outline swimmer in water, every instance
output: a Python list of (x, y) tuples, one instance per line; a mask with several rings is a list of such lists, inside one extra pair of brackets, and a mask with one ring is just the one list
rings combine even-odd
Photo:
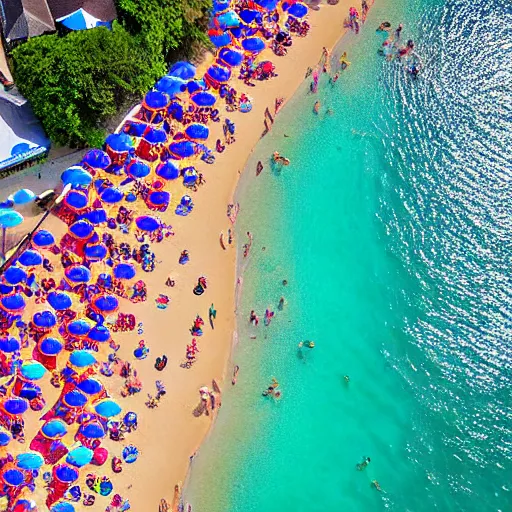
[(237, 364), (234, 368), (232, 380), (232, 383), (233, 387), (235, 385), (237, 381), (237, 377), (240, 369), (238, 365)]
[(278, 308), (278, 310), (282, 311), (284, 307), (285, 300), (284, 297), (281, 297), (279, 301)]
[(317, 100), (314, 105), (313, 110), (315, 114), (319, 114), (319, 110), (321, 105), (320, 101)]
[(356, 465), (357, 470), (361, 471), (364, 470), (371, 461), (370, 457), (364, 457), (363, 460), (363, 462)]
[(280, 155), (279, 152), (275, 151), (272, 158), (275, 163), (280, 164), (287, 166), (290, 164), (290, 160)]
[(377, 480), (373, 480), (371, 483), (372, 485), (377, 491), (382, 492), (382, 490), (378, 481)]
[(347, 60), (347, 54), (345, 51), (341, 56), (339, 61), (340, 67), (343, 71), (344, 70), (349, 66), (352, 63)]
[(346, 376), (345, 374), (344, 379), (345, 384), (347, 384), (348, 385), (350, 381), (350, 378), (347, 374)]

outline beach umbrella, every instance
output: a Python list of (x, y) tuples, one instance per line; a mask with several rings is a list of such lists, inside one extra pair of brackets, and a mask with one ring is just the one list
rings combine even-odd
[(15, 227), (21, 224), (24, 220), (23, 216), (19, 213), (13, 210), (1, 209), (0, 212), (0, 226), (2, 229), (2, 254), (6, 255), (5, 254), (5, 243), (6, 229)]
[(83, 446), (79, 446), (68, 453), (66, 458), (66, 462), (72, 465), (80, 468), (90, 463), (93, 457), (94, 452), (91, 450)]
[(42, 390), (40, 386), (37, 385), (32, 382), (24, 382), (21, 387), (21, 389), (18, 394), (19, 397), (24, 398), (30, 401), (36, 398), (42, 394)]
[(170, 203), (171, 194), (166, 191), (154, 191), (149, 194), (149, 203), (156, 207), (161, 207), (166, 206)]
[(69, 407), (75, 408), (76, 407), (84, 407), (88, 400), (87, 396), (77, 389), (73, 390), (68, 392), (64, 395), (63, 399), (63, 403)]
[(25, 453), (21, 453), (16, 456), (16, 463), (17, 467), (26, 470), (39, 470), (44, 463), (44, 460), (40, 453), (34, 452), (27, 452)]
[(163, 129), (152, 128), (144, 135), (144, 140), (153, 145), (166, 143), (167, 139), (167, 132)]
[(112, 295), (101, 295), (94, 299), (91, 305), (98, 310), (107, 314), (116, 311), (119, 305), (118, 299)]
[(45, 437), (51, 439), (55, 439), (63, 437), (67, 432), (68, 428), (65, 422), (59, 419), (51, 419), (46, 423), (42, 426), (41, 431)]
[(14, 292), (14, 287), (10, 285), (4, 284), (0, 284), (0, 296), (3, 295), (7, 295), (13, 292)]
[(151, 232), (156, 230), (161, 227), (161, 222), (158, 218), (144, 215), (146, 216), (140, 216), (135, 219), (135, 224), (136, 222), (137, 227), (143, 231)]
[(49, 329), (56, 325), (57, 321), (56, 315), (52, 311), (48, 310), (45, 310), (34, 314), (32, 321), (35, 326), (44, 329)]
[(26, 272), (22, 269), (16, 266), (11, 266), (4, 272), (3, 276), (5, 280), (11, 285), (15, 285), (26, 280), (28, 276)]
[(143, 102), (143, 107), (147, 109), (156, 111), (164, 109), (169, 105), (170, 100), (169, 95), (161, 90), (156, 90), (152, 91), (149, 91), (146, 95)]
[(264, 50), (266, 46), (264, 41), (258, 37), (251, 37), (242, 41), (242, 47), (248, 52), (255, 54), (259, 53)]
[(131, 427), (136, 426), (137, 422), (137, 414), (131, 411), (127, 413), (126, 414), (123, 419), (123, 423), (128, 427)]
[(170, 153), (178, 159), (182, 159), (192, 157), (195, 153), (195, 145), (190, 141), (179, 141), (181, 142), (176, 142), (169, 145), (169, 149)]
[(91, 329), (92, 325), (90, 321), (85, 319), (77, 319), (69, 323), (66, 328), (69, 334), (78, 337), (82, 337), (87, 335)]
[(236, 67), (241, 65), (243, 61), (244, 57), (242, 52), (238, 50), (230, 48), (222, 48), (219, 52), (218, 57), (224, 65), (232, 67)]
[(31, 241), (35, 245), (39, 247), (47, 247), (52, 245), (56, 242), (53, 234), (46, 230), (38, 230), (33, 236)]
[(193, 94), (190, 98), (192, 102), (194, 102), (197, 106), (202, 107), (209, 107), (214, 105), (216, 101), (216, 97), (211, 93), (206, 91), (202, 91)]
[(94, 209), (88, 212), (81, 217), (82, 218), (88, 220), (91, 224), (96, 225), (101, 224), (107, 221), (108, 217), (106, 211), (102, 208), (98, 208), (100, 209)]
[(119, 189), (115, 187), (110, 187), (105, 189), (102, 193), (100, 197), (102, 201), (107, 203), (112, 204), (116, 203), (122, 200), (124, 196), (123, 192)]
[(51, 507), (50, 512), (75, 512), (75, 508), (72, 504), (72, 503), (65, 501), (60, 501), (56, 503)]
[(145, 122), (137, 120), (127, 120), (123, 128), (124, 132), (133, 137), (141, 137), (144, 133), (149, 125)]
[(133, 146), (132, 140), (127, 134), (121, 133), (114, 133), (116, 134), (111, 134), (107, 137), (105, 141), (105, 145), (115, 152), (121, 153), (130, 151)]
[(20, 341), (16, 338), (12, 337), (3, 337), (5, 338), (0, 338), (0, 351), (7, 353), (13, 353), (21, 349), (21, 345)]
[(74, 210), (80, 210), (84, 208), (88, 205), (88, 198), (86, 194), (82, 191), (76, 190), (70, 190), (66, 195), (64, 199), (65, 204), (69, 207)]
[(222, 12), (230, 8), (231, 0), (215, 0), (213, 3), (213, 13), (217, 13)]
[(132, 264), (124, 263), (118, 263), (114, 268), (113, 272), (115, 277), (119, 279), (132, 279), (136, 274), (136, 270)]
[(296, 18), (301, 18), (305, 16), (308, 12), (308, 8), (305, 4), (298, 2), (295, 3), (289, 7), (288, 11), (287, 11), (289, 15), (293, 16)]
[(12, 398), (5, 399), (2, 404), (6, 412), (13, 415), (21, 415), (27, 410), (29, 405), (27, 400), (17, 397), (10, 397)]
[(242, 20), (243, 21), (248, 24), (252, 23), (254, 21), (258, 18), (261, 19), (261, 12), (257, 10), (251, 9), (246, 9), (241, 11), (239, 15)]
[(91, 274), (90, 270), (86, 267), (82, 265), (73, 265), (65, 268), (65, 275), (68, 280), (74, 283), (84, 283), (88, 282), (91, 278)]
[(168, 74), (172, 76), (178, 77), (184, 80), (190, 79), (194, 77), (196, 73), (196, 67), (190, 63), (183, 61), (179, 61), (174, 64), (170, 69)]
[(268, 11), (272, 11), (276, 9), (278, 4), (281, 0), (254, 0), (254, 3), (260, 7)]
[(103, 386), (100, 381), (94, 378), (89, 378), (77, 384), (77, 387), (83, 392), (89, 395), (93, 395), (98, 393), (103, 390)]
[(205, 77), (207, 79), (211, 79), (215, 83), (224, 83), (228, 82), (228, 81), (231, 76), (231, 71), (227, 68), (217, 65), (212, 65), (207, 71)]
[(94, 407), (97, 414), (103, 417), (108, 418), (118, 415), (122, 410), (120, 406), (116, 402), (111, 399), (107, 398), (98, 402)]
[(100, 169), (104, 170), (108, 168), (111, 164), (111, 160), (108, 154), (103, 151), (99, 149), (92, 149), (85, 154), (82, 160), (82, 162), (95, 169)]
[(206, 140), (209, 135), (209, 129), (206, 125), (199, 123), (193, 123), (188, 125), (185, 131), (186, 135), (191, 139), (200, 140)]
[(69, 361), (71, 364), (79, 368), (83, 368), (91, 365), (96, 363), (97, 361), (95, 357), (92, 352), (85, 350), (75, 350), (70, 354)]
[(86, 170), (79, 166), (73, 166), (64, 171), (61, 176), (61, 180), (65, 186), (66, 185), (70, 184), (74, 187), (80, 186), (83, 187), (88, 187), (92, 182), (92, 175)]
[(110, 331), (105, 326), (101, 325), (98, 325), (92, 329), (91, 330), (88, 335), (88, 338), (94, 341), (101, 342), (105, 342), (109, 340), (110, 338)]
[(100, 261), (104, 259), (107, 255), (108, 251), (107, 247), (103, 244), (97, 244), (91, 245), (87, 244), (84, 249), (84, 254), (88, 260), (93, 261)]
[(19, 256), (18, 261), (22, 266), (31, 267), (39, 265), (43, 263), (43, 258), (40, 253), (32, 249), (27, 249)]
[(130, 464), (136, 461), (138, 457), (139, 453), (138, 449), (133, 445), (127, 445), (123, 450), (122, 455), (125, 462)]
[(61, 464), (54, 467), (54, 474), (57, 479), (64, 483), (72, 483), (76, 481), (79, 477), (79, 473), (77, 469), (72, 467), (65, 464)]
[(169, 97), (173, 97), (183, 91), (186, 84), (185, 80), (179, 77), (166, 75), (159, 80), (155, 85), (155, 88), (162, 93), (166, 93)]
[(206, 89), (207, 85), (203, 78), (202, 80), (192, 80), (187, 83), (187, 91), (188, 91), (190, 95), (198, 91), (202, 91)]
[(47, 356), (55, 356), (59, 354), (63, 349), (64, 345), (61, 341), (56, 338), (49, 337), (42, 339), (38, 342), (38, 348), (41, 353)]
[(94, 229), (94, 227), (89, 221), (85, 220), (80, 220), (70, 225), (68, 229), (70, 233), (74, 236), (79, 239), (86, 239), (90, 237)]
[(136, 179), (143, 178), (149, 175), (151, 171), (149, 165), (142, 161), (137, 159), (132, 159), (126, 167), (126, 174), (132, 178)]
[(81, 425), (78, 432), (86, 438), (91, 439), (99, 439), (105, 437), (106, 433), (103, 427), (99, 421), (93, 421), (92, 421), (85, 424)]
[(48, 294), (47, 299), (48, 303), (57, 311), (62, 311), (70, 308), (72, 304), (71, 298), (64, 292), (57, 291), (53, 291)]
[(171, 180), (179, 178), (180, 173), (180, 169), (170, 160), (166, 162), (159, 164), (156, 170), (156, 175), (163, 179), (167, 180)]
[(176, 102), (172, 102), (169, 106), (168, 111), (167, 109), (168, 114), (171, 118), (181, 122), (183, 119), (184, 110), (182, 105)]
[(219, 48), (227, 46), (232, 43), (232, 38), (229, 32), (223, 32), (222, 30), (218, 30), (214, 29), (209, 31), (208, 34), (210, 40), (215, 47)]
[(2, 474), (2, 481), (9, 486), (17, 487), (24, 483), (25, 479), (24, 473), (20, 470), (11, 468), (12, 469), (6, 469)]
[(13, 201), (17, 205), (21, 205), (26, 204), (31, 202), (35, 199), (36, 195), (31, 190), (27, 189), (20, 189), (10, 196), (9, 195), (9, 199)]
[(103, 447), (99, 447), (94, 450), (94, 453), (93, 458), (91, 462), (91, 463), (98, 466), (102, 466), (108, 459), (109, 454), (107, 449)]
[(22, 500), (17, 500), (12, 511), (13, 512), (37, 512), (37, 507), (36, 503), (32, 500), (20, 499)]
[(196, 183), (198, 176), (196, 170), (193, 168), (187, 168), (184, 172), (183, 180), (183, 184), (186, 186), (192, 186)]
[(235, 28), (239, 26), (241, 21), (239, 17), (236, 12), (232, 10), (229, 10), (221, 14), (216, 14), (214, 21), (215, 26), (222, 29)]
[(42, 378), (46, 372), (46, 368), (40, 363), (36, 361), (32, 360), (28, 360), (23, 362), (21, 366), (20, 372), (25, 379), (32, 380), (38, 380)]
[(9, 444), (12, 439), (12, 434), (7, 430), (4, 427), (0, 426), (0, 447), (6, 446)]
[(14, 312), (19, 311), (25, 308), (26, 304), (24, 298), (20, 293), (16, 294), (5, 296), (0, 299), (0, 305), (5, 311), (10, 312)]

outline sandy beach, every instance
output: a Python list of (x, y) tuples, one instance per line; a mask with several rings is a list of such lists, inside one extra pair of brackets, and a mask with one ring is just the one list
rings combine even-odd
[[(122, 380), (118, 377), (111, 378), (109, 392), (123, 408), (123, 414), (132, 410), (139, 414), (139, 428), (119, 444), (109, 440), (102, 443), (111, 453), (119, 455), (122, 446), (133, 444), (139, 448), (141, 455), (135, 464), (123, 466), (123, 472), (114, 476), (106, 465), (99, 471), (110, 476), (114, 484), (114, 491), (129, 499), (134, 512), (156, 511), (162, 498), (172, 501), (175, 484), (185, 480), (192, 455), (196, 452), (211, 426), (215, 415), (193, 414), (200, 401), (198, 390), (202, 386), (211, 386), (214, 378), (220, 387), (230, 385), (232, 366), (230, 359), (235, 330), (235, 276), (237, 251), (247, 240), (236, 240), (224, 251), (219, 242), (220, 234), (233, 227), (226, 212), (247, 159), (262, 134), (266, 107), (273, 115), (275, 98), (290, 98), (303, 80), (307, 69), (318, 63), (323, 47), (332, 48), (345, 31), (343, 23), (351, 3), (343, 0), (335, 6), (322, 5), (318, 11), (311, 10), (308, 19), (312, 27), (306, 38), (294, 38), (293, 46), (285, 57), (277, 57), (267, 49), (258, 60), (270, 59), (275, 65), (278, 76), (251, 88), (234, 79), (233, 84), (237, 91), (247, 93), (253, 99), (253, 109), (249, 114), (221, 112), (222, 118), (229, 117), (236, 125), (236, 143), (227, 146), (224, 153), (217, 155), (213, 166), (198, 162), (197, 169), (204, 174), (207, 183), (192, 195), (196, 207), (191, 215), (185, 218), (174, 215), (174, 206), (185, 190), (175, 184), (172, 207), (160, 218), (173, 227), (175, 235), (162, 243), (152, 245), (157, 263), (153, 273), (140, 273), (137, 277), (145, 281), (148, 289), (148, 301), (137, 304), (122, 299), (120, 311), (134, 314), (144, 327), (144, 333), (138, 337), (137, 332), (116, 334), (114, 340), (120, 344), (119, 357), (132, 363), (143, 383), (143, 392), (125, 398), (121, 397)], [(205, 320), (204, 335), (198, 339), (199, 353), (197, 361), (190, 369), (181, 368), (187, 345), (191, 339), (189, 330), (197, 314)], [(59, 392), (51, 387), (48, 374), (42, 381), (48, 403), (42, 412), (30, 413), (25, 435), (29, 440), (42, 425), (38, 419), (54, 402)], [(23, 185), (37, 193), (56, 186), (60, 173), (43, 174), (40, 179), (25, 170)], [(155, 395), (155, 382), (158, 378), (164, 382), (168, 391), (156, 409), (148, 409), (145, 405), (148, 393)], [(140, 361), (134, 359), (133, 352), (140, 339), (144, 339), (150, 351), (147, 359)], [(192, 292), (199, 276), (205, 276), (209, 286), (201, 297), (195, 296)], [(2, 189), (7, 192), (19, 187), (20, 177), (15, 175), (2, 180)], [(210, 125), (209, 147), (213, 147), (216, 139), (222, 137), (220, 123)], [(164, 310), (156, 308), (155, 300), (160, 293), (170, 296), (170, 306)], [(55, 233), (63, 232), (63, 224), (52, 216), (45, 227)], [(154, 369), (155, 358), (164, 354), (170, 361), (161, 373)], [(217, 313), (213, 331), (208, 324), (208, 309), (213, 302)], [(180, 253), (185, 249), (189, 251), (190, 261), (185, 265), (178, 264)], [(110, 500), (99, 497), (93, 510), (104, 510)], [(165, 282), (169, 276), (176, 282), (174, 288), (166, 287)], [(199, 71), (207, 67), (208, 59), (200, 66)], [(76, 510), (89, 510), (77, 504)], [(132, 234), (126, 241), (134, 242)], [(243, 380), (243, 367), (239, 378)], [(78, 483), (83, 484), (83, 475)]]

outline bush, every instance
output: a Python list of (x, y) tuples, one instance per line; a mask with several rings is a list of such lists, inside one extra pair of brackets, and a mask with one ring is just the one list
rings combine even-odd
[(31, 39), (13, 50), (15, 80), (21, 93), (29, 100), (36, 115), (40, 118), (48, 136), (58, 145), (85, 146), (100, 146), (105, 134), (100, 124), (116, 113), (131, 98), (139, 97), (149, 89), (157, 78), (164, 73), (163, 62), (150, 58), (147, 51), (120, 25), (114, 21), (112, 32), (103, 26), (90, 30), (72, 32), (63, 37), (54, 34)]

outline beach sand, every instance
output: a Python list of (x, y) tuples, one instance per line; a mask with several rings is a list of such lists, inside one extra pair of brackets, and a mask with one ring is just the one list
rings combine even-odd
[[(234, 88), (253, 97), (252, 113), (225, 113), (236, 125), (236, 143), (227, 146), (224, 153), (217, 155), (214, 165), (197, 164), (207, 183), (192, 195), (196, 207), (191, 215), (185, 218), (174, 215), (174, 207), (160, 217), (173, 226), (175, 236), (161, 243), (151, 245), (158, 261), (154, 272), (137, 274), (147, 283), (148, 297), (145, 303), (133, 304), (126, 300), (121, 301), (120, 312), (134, 313), (138, 322), (144, 322), (144, 333), (141, 337), (135, 332), (114, 335), (114, 339), (122, 345), (118, 356), (133, 363), (144, 386), (141, 393), (125, 398), (120, 397), (121, 378), (101, 379), (111, 387), (110, 392), (123, 408), (123, 414), (132, 410), (139, 414), (139, 429), (127, 435), (125, 441), (116, 443), (109, 440), (102, 443), (114, 455), (120, 456), (123, 446), (134, 443), (142, 454), (132, 466), (124, 464), (122, 473), (113, 476), (109, 467), (97, 468), (96, 474), (112, 476), (114, 491), (129, 499), (135, 512), (156, 511), (162, 497), (172, 502), (175, 483), (184, 481), (189, 467), (189, 457), (196, 452), (212, 424), (213, 415), (193, 415), (200, 401), (198, 390), (202, 385), (212, 387), (212, 378), (222, 385), (230, 385), (232, 367), (229, 361), (235, 330), (235, 274), (236, 252), (247, 240), (235, 240), (233, 246), (223, 250), (219, 242), (220, 233), (232, 228), (226, 212), (247, 159), (262, 134), (265, 108), (273, 114), (275, 98), (290, 98), (303, 80), (307, 69), (318, 64), (323, 47), (332, 48), (345, 31), (343, 23), (351, 3), (343, 0), (335, 6), (322, 5), (319, 11), (310, 11), (309, 20), (312, 29), (306, 38), (294, 38), (293, 46), (286, 57), (277, 57), (268, 50), (259, 60), (271, 59), (279, 76), (250, 88), (234, 79)], [(205, 320), (204, 335), (197, 339), (200, 350), (197, 361), (190, 370), (179, 367), (185, 358), (186, 345), (191, 342), (190, 328), (197, 313)], [(144, 405), (148, 393), (155, 394), (155, 379), (161, 379), (168, 389), (158, 408), (149, 409)], [(44, 174), (31, 189), (38, 192), (56, 185), (57, 174)], [(145, 339), (150, 350), (149, 357), (142, 361), (134, 360), (133, 352), (140, 339)], [(202, 297), (195, 296), (192, 291), (200, 275), (206, 276), (209, 285)], [(208, 146), (213, 147), (217, 138), (221, 138), (221, 123), (212, 123)], [(168, 295), (172, 301), (166, 310), (156, 309), (155, 300), (159, 293)], [(156, 357), (166, 353), (169, 361), (164, 371), (158, 373), (153, 366)], [(43, 384), (48, 391), (47, 411), (57, 396), (45, 377)], [(208, 324), (208, 310), (212, 302), (217, 312), (214, 331)], [(104, 510), (110, 499), (98, 496), (93, 510)], [(185, 249), (189, 250), (190, 260), (186, 265), (178, 265), (179, 254)], [(27, 426), (27, 440), (40, 427), (41, 423)], [(12, 176), (2, 180), (2, 188), (9, 191), (10, 181), (20, 179)], [(48, 225), (61, 225), (52, 230), (63, 229), (59, 219), (49, 218)], [(169, 274), (176, 283), (173, 289), (164, 285)], [(184, 194), (184, 190), (176, 190), (173, 205)], [(135, 241), (132, 234), (128, 240), (133, 245)], [(35, 420), (41, 413), (29, 416)]]

